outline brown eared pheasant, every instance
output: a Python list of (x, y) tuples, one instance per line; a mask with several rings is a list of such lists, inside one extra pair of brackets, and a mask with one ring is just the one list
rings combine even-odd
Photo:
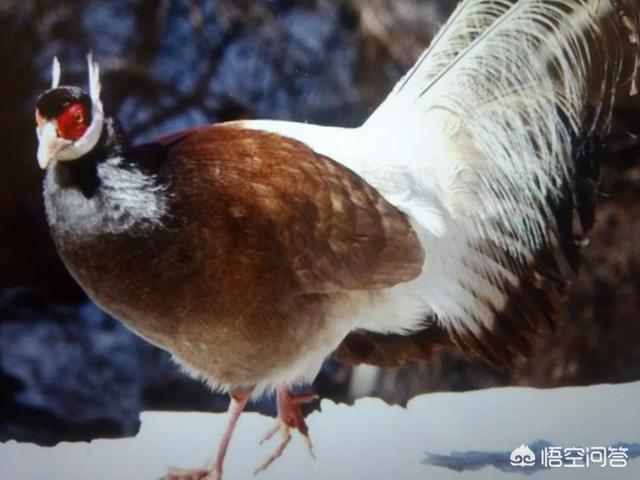
[(624, 49), (634, 38), (631, 27), (638, 24), (638, 4), (632, 0), (463, 0), (419, 60), (363, 125), (354, 129), (265, 120), (222, 123), (175, 132), (148, 144), (130, 145), (102, 104), (98, 64), (89, 56), (89, 93), (75, 86), (60, 86), (60, 65), (54, 60), (52, 87), (37, 100), (38, 163), (45, 170), (44, 196), (52, 237), (71, 274), (97, 304), (147, 340), (168, 351), (189, 372), (230, 395), (229, 422), (213, 462), (204, 469), (168, 472), (167, 479), (221, 478), (224, 457), (236, 423), (249, 398), (275, 390), (279, 422), (267, 436), (280, 432), (283, 441), (259, 469), (264, 469), (284, 451), (293, 428), (309, 439), (300, 405), (315, 397), (292, 393), (293, 385), (311, 382), (328, 356), (353, 364), (392, 366), (428, 359), (439, 345), (450, 344), (499, 368), (509, 368), (519, 356), (531, 356), (539, 330), (558, 325), (557, 303), (567, 291), (566, 269), (577, 270), (586, 233), (593, 224), (598, 184), (597, 147), (607, 133), (614, 93), (628, 78)]

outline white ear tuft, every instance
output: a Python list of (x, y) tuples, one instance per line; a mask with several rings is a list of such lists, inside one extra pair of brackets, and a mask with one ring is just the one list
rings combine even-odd
[(61, 70), (59, 61), (57, 57), (57, 56), (53, 58), (52, 67), (52, 80), (51, 89), (55, 89), (59, 86)]
[(92, 120), (91, 123), (81, 138), (65, 146), (58, 151), (53, 159), (61, 161), (72, 160), (82, 157), (92, 150), (98, 142), (102, 134), (104, 125), (104, 113), (102, 103), (100, 97), (101, 89), (98, 64), (94, 61), (91, 52), (87, 56), (89, 83), (89, 94), (92, 102), (91, 113)]
[(102, 103), (100, 97), (101, 90), (99, 66), (97, 62), (94, 61), (91, 51), (87, 56), (88, 69), (89, 83), (89, 91), (92, 102), (92, 104), (95, 114), (95, 109), (99, 109), (102, 114)]

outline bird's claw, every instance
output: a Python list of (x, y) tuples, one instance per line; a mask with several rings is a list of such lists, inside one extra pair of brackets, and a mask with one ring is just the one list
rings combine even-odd
[(283, 436), (282, 440), (274, 452), (254, 471), (254, 475), (266, 470), (274, 461), (280, 457), (290, 442), (291, 438), (290, 427), (280, 421), (273, 428), (269, 430), (261, 442), (261, 444), (273, 437), (277, 431), (281, 431)]
[(281, 456), (291, 440), (291, 429), (294, 428), (300, 432), (311, 457), (316, 459), (308, 432), (308, 428), (300, 409), (300, 405), (314, 401), (318, 396), (312, 393), (308, 394), (295, 395), (284, 389), (278, 389), (277, 393), (278, 409), (278, 421), (272, 428), (268, 430), (263, 438), (260, 442), (260, 446), (272, 438), (278, 432), (282, 432), (282, 440), (276, 449), (254, 472), (254, 475), (266, 470), (271, 464)]
[[(291, 427), (290, 427), (281, 421), (279, 421), (274, 427), (270, 429), (260, 443), (262, 444), (273, 437), (278, 432), (282, 432), (282, 439), (280, 443), (273, 453), (254, 471), (254, 475), (266, 470), (271, 464), (281, 456), (290, 442), (292, 437), (291, 432)], [(302, 434), (303, 440), (311, 457), (315, 460), (316, 458), (313, 449), (312, 443), (308, 434)]]
[(265, 434), (261, 440), (260, 439), (259, 445), (262, 445), (273, 437), (277, 432), (281, 430), (283, 426), (285, 426), (281, 421), (277, 421), (272, 428), (269, 429)]
[(158, 480), (219, 480), (212, 476), (210, 476), (214, 473), (210, 470), (205, 468), (197, 469), (187, 469), (169, 468), (165, 476)]

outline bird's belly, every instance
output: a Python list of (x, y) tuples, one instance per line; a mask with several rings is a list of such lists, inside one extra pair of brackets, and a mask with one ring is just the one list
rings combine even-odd
[(275, 284), (267, 280), (255, 282), (242, 276), (221, 280), (203, 265), (202, 259), (180, 247), (180, 242), (173, 241), (162, 244), (145, 241), (121, 244), (121, 238), (70, 247), (68, 243), (60, 251), (70, 271), (92, 299), (101, 307), (148, 341), (170, 352), (187, 371), (215, 386), (232, 391), (268, 388), (278, 384), (312, 379), (320, 368), (323, 359), (335, 348), (348, 332), (347, 326), (334, 327), (327, 322), (328, 299), (321, 295), (294, 295), (285, 289), (265, 290), (265, 286)]

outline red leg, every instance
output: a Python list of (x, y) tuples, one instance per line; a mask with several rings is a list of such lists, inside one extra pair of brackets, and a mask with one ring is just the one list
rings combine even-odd
[(314, 459), (313, 448), (308, 433), (308, 428), (301, 411), (301, 405), (311, 402), (317, 398), (317, 394), (293, 394), (285, 387), (278, 387), (276, 391), (278, 418), (276, 425), (270, 430), (267, 433), (261, 442), (261, 444), (273, 437), (278, 432), (282, 433), (283, 439), (272, 455), (268, 457), (265, 461), (255, 472), (256, 474), (267, 469), (274, 461), (280, 457), (288, 445), (291, 439), (290, 429), (295, 428), (302, 434), (310, 454)]
[(213, 469), (213, 476), (214, 480), (219, 480), (222, 478), (223, 464), (232, 435), (238, 420), (248, 401), (248, 395), (235, 395), (231, 394), (231, 400), (228, 412), (230, 416), (229, 422), (223, 436), (218, 448)]
[(212, 469), (205, 468), (189, 470), (177, 469), (170, 469), (164, 479), (169, 480), (221, 480), (222, 476), (224, 459), (236, 424), (248, 401), (248, 395), (232, 395), (228, 411), (230, 418), (218, 448)]

